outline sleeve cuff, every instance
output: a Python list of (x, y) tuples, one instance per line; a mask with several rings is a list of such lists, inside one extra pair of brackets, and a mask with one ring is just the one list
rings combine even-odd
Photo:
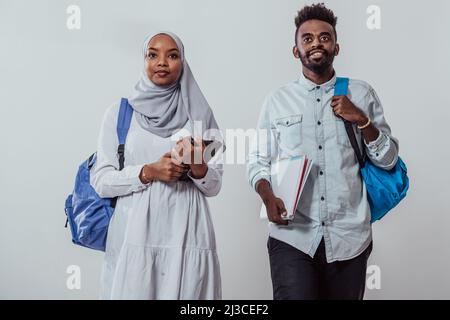
[(204, 177), (202, 178), (195, 178), (192, 176), (192, 172), (190, 169), (187, 173), (188, 177), (195, 183), (199, 185), (205, 185), (207, 181), (210, 177), (211, 173), (211, 169), (208, 167), (207, 171)]
[(260, 173), (255, 176), (252, 181), (252, 186), (255, 191), (256, 191), (256, 186), (258, 181), (263, 180), (263, 179), (268, 181), (271, 186), (271, 179), (270, 175), (264, 174), (265, 173)]
[(382, 148), (386, 141), (387, 137), (387, 136), (380, 131), (379, 130), (379, 134), (376, 140), (372, 141), (368, 143), (364, 140), (364, 143), (370, 152), (376, 152)]
[(132, 168), (133, 173), (130, 175), (134, 178), (131, 178), (131, 184), (135, 186), (140, 190), (144, 189), (151, 185), (152, 182), (150, 182), (146, 184), (143, 183), (139, 177), (142, 169), (144, 165), (137, 165)]

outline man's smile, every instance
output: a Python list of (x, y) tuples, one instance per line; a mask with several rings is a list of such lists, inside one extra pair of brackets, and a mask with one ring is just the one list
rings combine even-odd
[(314, 59), (316, 59), (321, 58), (325, 56), (325, 51), (323, 50), (314, 50), (309, 53), (309, 57), (310, 57)]

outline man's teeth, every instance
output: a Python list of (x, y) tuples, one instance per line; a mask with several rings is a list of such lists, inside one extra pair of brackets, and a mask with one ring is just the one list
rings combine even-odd
[(318, 57), (323, 56), (323, 53), (321, 52), (316, 52), (311, 55), (313, 57)]

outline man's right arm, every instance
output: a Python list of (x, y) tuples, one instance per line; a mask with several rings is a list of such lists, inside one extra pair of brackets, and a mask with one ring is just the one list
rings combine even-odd
[(283, 201), (274, 195), (270, 185), (271, 181), (271, 159), (276, 156), (276, 151), (275, 138), (272, 131), (271, 123), (269, 114), (271, 98), (270, 95), (265, 101), (259, 117), (256, 133), (251, 143), (249, 153), (247, 168), (247, 174), (249, 183), (260, 196), (266, 207), (267, 213), (269, 220), (278, 224), (287, 225), (287, 222), (281, 218), (281, 214), (286, 212)]

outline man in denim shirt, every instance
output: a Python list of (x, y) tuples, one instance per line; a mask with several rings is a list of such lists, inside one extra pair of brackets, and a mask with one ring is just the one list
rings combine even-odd
[[(372, 249), (372, 241), (369, 206), (365, 187), (359, 175), (359, 166), (345, 129), (343, 118), (353, 124), (360, 148), (364, 148), (371, 162), (381, 168), (388, 170), (394, 167), (398, 158), (398, 141), (391, 136), (391, 130), (385, 119), (380, 101), (373, 88), (367, 82), (350, 79), (348, 96), (333, 97), (336, 76), (333, 66), (334, 57), (339, 54), (336, 30), (337, 17), (322, 4), (304, 6), (295, 19), (296, 27), (294, 57), (302, 61), (303, 69), (299, 79), (269, 94), (264, 103), (258, 123), (258, 136), (253, 142), (249, 155), (248, 172), (249, 182), (261, 197), (265, 205), (270, 222), (268, 243), (274, 299), (362, 299), (364, 295), (367, 261)], [(282, 218), (286, 211), (282, 199), (277, 198), (272, 192), (270, 170), (272, 162), (277, 159), (293, 157), (304, 154), (313, 161), (313, 166), (298, 204), (294, 220), (288, 222)]]

